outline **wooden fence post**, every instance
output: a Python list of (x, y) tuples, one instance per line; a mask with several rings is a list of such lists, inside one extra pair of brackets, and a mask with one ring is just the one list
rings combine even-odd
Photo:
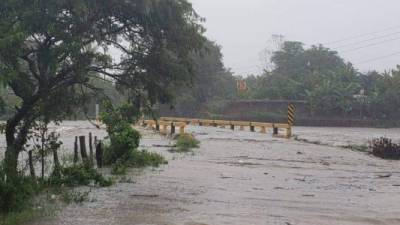
[(171, 123), (171, 134), (175, 134), (175, 127), (174, 123)]
[(93, 156), (94, 158), (93, 149), (93, 139), (91, 131), (89, 134), (89, 155), (90, 159), (89, 160), (91, 164), (92, 166), (93, 164)]
[(156, 124), (156, 131), (160, 131), (160, 126), (158, 122)]
[(84, 162), (88, 160), (88, 156), (86, 148), (86, 138), (85, 136), (81, 136), (79, 137), (80, 147), (81, 155), (82, 159)]
[(180, 126), (180, 135), (184, 135), (185, 133), (185, 126)]
[(274, 124), (273, 126), (273, 135), (278, 135), (279, 133), (279, 129), (277, 127), (276, 128)]
[(78, 150), (78, 138), (76, 135), (74, 145), (74, 164), (78, 163), (79, 159)]
[(251, 123), (250, 126), (250, 130), (251, 132), (255, 132), (255, 125), (254, 127)]
[(102, 168), (103, 164), (103, 156), (102, 141), (99, 141), (96, 146), (96, 156), (97, 166), (98, 168)]

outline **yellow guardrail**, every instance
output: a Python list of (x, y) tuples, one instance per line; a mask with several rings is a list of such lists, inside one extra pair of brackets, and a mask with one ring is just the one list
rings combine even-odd
[(250, 131), (255, 132), (258, 127), (261, 133), (267, 133), (267, 128), (273, 129), (273, 135), (278, 137), (282, 137), (282, 135), (279, 135), (279, 129), (285, 129), (286, 133), (283, 137), (289, 138), (292, 137), (292, 126), (288, 124), (274, 123), (251, 122), (247, 121), (232, 121), (220, 120), (198, 119), (183, 118), (167, 117), (161, 117), (159, 121), (169, 122), (169, 123), (173, 122), (177, 122), (194, 125), (205, 126), (213, 126), (215, 127), (219, 126), (224, 127), (229, 126), (233, 131), (237, 126), (241, 130), (245, 130), (246, 127), (250, 127)]
[(171, 134), (175, 134), (176, 132), (176, 127), (179, 127), (179, 134), (185, 134), (185, 127), (187, 126), (186, 122), (172, 121), (168, 121), (158, 120), (160, 121), (152, 120), (144, 120), (140, 122), (143, 126), (150, 127), (162, 133), (163, 134), (167, 134), (168, 132), (168, 128), (170, 128), (170, 132)]

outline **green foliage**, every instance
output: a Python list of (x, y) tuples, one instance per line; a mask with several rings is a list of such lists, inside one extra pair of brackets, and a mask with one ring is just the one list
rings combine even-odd
[(161, 165), (166, 164), (168, 163), (164, 157), (157, 153), (146, 151), (148, 150), (137, 150), (131, 152), (129, 159), (127, 162), (129, 166), (137, 168), (140, 168), (149, 166), (154, 167), (158, 167)]
[(128, 167), (126, 161), (121, 162), (119, 161), (115, 163), (112, 166), (111, 170), (111, 174), (116, 175), (125, 175), (127, 171)]
[(168, 162), (164, 157), (157, 153), (150, 152), (145, 150), (139, 151), (141, 150), (135, 150), (131, 151), (128, 157), (123, 160), (119, 160), (112, 165), (112, 168), (111, 173), (114, 175), (122, 175), (126, 174), (128, 168), (135, 168), (154, 167), (158, 167), (162, 165), (167, 164)]
[[(102, 121), (106, 124), (108, 133), (110, 141), (110, 146), (106, 147), (104, 153), (103, 158), (105, 165), (111, 165), (119, 161), (126, 161), (130, 156), (131, 152), (136, 150), (138, 148), (141, 136), (139, 132), (132, 128), (132, 123), (137, 116), (137, 114), (131, 115), (123, 112), (129, 112), (132, 107), (128, 104), (123, 105), (116, 109), (112, 106), (110, 102), (105, 102), (104, 105), (105, 110), (101, 116)], [(137, 110), (132, 109), (133, 112)]]
[[(194, 75), (189, 86), (181, 85), (174, 88), (175, 91), (174, 96), (176, 96), (174, 103), (174, 115), (191, 116), (199, 116), (199, 114), (206, 114), (209, 112), (214, 112), (215, 105), (214, 103), (223, 100), (230, 100), (236, 98), (236, 81), (230, 70), (224, 67), (223, 58), (220, 47), (215, 43), (207, 40), (200, 52), (192, 54)], [(169, 112), (171, 109), (163, 109), (163, 111)]]
[(44, 216), (52, 215), (52, 213), (47, 211), (49, 209), (37, 208), (31, 208), (29, 209), (25, 209), (21, 211), (16, 212), (12, 212), (5, 214), (1, 214), (0, 212), (0, 225), (16, 225), (25, 224), (30, 222), (34, 219)]
[(128, 167), (137, 167), (137, 168), (149, 166), (157, 167), (162, 164), (166, 164), (166, 160), (160, 155), (156, 153), (152, 153), (144, 150), (140, 152), (138, 149), (141, 136), (139, 132), (132, 128), (132, 123), (138, 118), (139, 112), (131, 105), (125, 104), (115, 109), (109, 102), (105, 102), (104, 105), (105, 110), (102, 114), (102, 120), (106, 125), (110, 141), (109, 145), (104, 146), (103, 160), (105, 165), (109, 165), (112, 166), (112, 173), (116, 175), (125, 174)]
[(77, 191), (66, 191), (62, 192), (62, 200), (66, 203), (68, 204), (73, 203), (81, 203), (87, 201), (89, 198), (90, 191), (79, 192)]
[[(129, 99), (139, 112), (141, 108), (148, 108), (158, 102), (171, 102), (171, 90), (176, 82), (185, 83), (189, 82), (193, 72), (191, 55), (202, 47), (205, 38), (203, 36), (204, 28), (200, 25), (202, 18), (197, 15), (187, 0), (145, 0), (122, 1), (118, 0), (100, 1), (85, 0), (79, 1), (31, 1), (13, 0), (11, 1), (0, 1), (0, 76), (1, 87), (5, 86), (18, 98), (8, 121), (6, 166), (9, 177), (17, 176), (18, 157), (27, 142), (27, 136), (35, 121), (44, 117), (50, 122), (64, 119), (74, 115), (78, 108), (86, 105), (93, 95), (108, 95), (101, 89), (102, 85), (92, 80), (101, 79), (112, 82), (115, 87)], [(116, 50), (121, 57), (112, 57)]]
[(6, 213), (13, 212), (17, 212), (22, 210), (30, 206), (29, 202), (30, 202), (31, 198), (40, 191), (42, 187), (35, 181), (30, 178), (24, 177), (20, 177), (15, 179), (11, 182), (6, 182), (4, 179), (0, 178), (0, 212), (4, 212)]
[(187, 134), (183, 134), (185, 135), (179, 135), (175, 138), (176, 142), (176, 147), (170, 151), (175, 152), (177, 152), (182, 153), (191, 151), (194, 148), (199, 148), (200, 141), (198, 141), (193, 135)]
[(349, 145), (347, 146), (343, 146), (343, 148), (349, 149), (353, 151), (363, 152), (367, 152), (369, 151), (369, 147), (366, 145)]
[(104, 178), (102, 174), (101, 174), (95, 169), (87, 165), (81, 164), (75, 165), (69, 167), (61, 168), (61, 176), (54, 176), (49, 179), (50, 183), (54, 185), (72, 187), (89, 185), (92, 183), (96, 184), (102, 187), (107, 187), (112, 185), (112, 180)]

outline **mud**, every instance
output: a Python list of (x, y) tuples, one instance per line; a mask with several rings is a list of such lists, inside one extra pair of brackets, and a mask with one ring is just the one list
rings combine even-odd
[[(270, 134), (251, 133), (246, 131), (231, 131), (227, 129), (188, 127), (201, 142), (201, 147), (192, 154), (175, 154), (167, 152), (172, 141), (149, 131), (143, 130), (144, 136), (142, 147), (162, 154), (169, 159), (169, 164), (158, 169), (130, 170), (126, 180), (130, 181), (119, 183), (109, 188), (92, 190), (92, 197), (95, 201), (65, 207), (53, 218), (47, 218), (30, 224), (60, 224), (126, 225), (130, 224), (145, 225), (217, 225), (224, 224), (319, 225), (338, 225), (400, 224), (400, 163), (396, 161), (385, 161), (363, 153), (335, 147), (350, 144), (363, 144), (375, 136), (385, 136), (400, 139), (400, 129), (389, 130), (356, 128), (296, 128), (294, 132), (301, 138), (315, 140), (331, 146), (325, 146), (303, 143), (292, 140), (272, 138)], [(85, 123), (64, 123), (62, 130), (67, 142), (72, 140), (73, 136), (91, 131), (100, 136), (105, 132), (93, 130)]]

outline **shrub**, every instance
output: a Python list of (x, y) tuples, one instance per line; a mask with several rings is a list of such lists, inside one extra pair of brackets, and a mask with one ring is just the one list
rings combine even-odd
[(119, 130), (115, 130), (109, 134), (110, 138), (110, 145), (105, 148), (103, 157), (105, 165), (111, 165), (115, 163), (119, 160), (126, 160), (129, 156), (130, 152), (138, 148), (140, 139), (140, 133), (129, 126), (120, 126)]
[(164, 157), (157, 153), (146, 151), (148, 150), (144, 150), (138, 151), (140, 150), (136, 150), (131, 152), (130, 157), (128, 161), (128, 165), (137, 168), (145, 167), (147, 166), (158, 167), (161, 165), (166, 164), (168, 163), (166, 159)]
[(126, 161), (129, 157), (130, 153), (138, 148), (141, 136), (139, 132), (132, 128), (132, 120), (127, 115), (126, 111), (129, 111), (129, 105), (124, 105), (119, 108), (115, 109), (110, 102), (105, 102), (103, 107), (107, 110), (101, 114), (102, 120), (107, 126), (107, 132), (109, 136), (110, 142), (109, 146), (104, 149), (103, 160), (105, 165), (112, 165), (119, 161)]
[(93, 181), (93, 183), (102, 187), (107, 187), (113, 185), (111, 179), (107, 179), (95, 169), (91, 167), (86, 165), (81, 164), (79, 165), (74, 165), (69, 167), (61, 168), (61, 177), (56, 176), (50, 177), (50, 183), (53, 184), (63, 186), (73, 187), (85, 185), (90, 185)]
[(195, 148), (199, 148), (199, 146), (200, 142), (196, 139), (195, 139), (193, 135), (187, 134), (183, 134), (185, 135), (179, 135), (175, 138), (176, 140), (176, 148), (172, 150), (175, 152), (188, 152), (192, 149)]
[(25, 177), (21, 176), (15, 178), (11, 180), (6, 181), (5, 171), (2, 163), (0, 163), (0, 213), (2, 212), (7, 213), (16, 211), (20, 211), (25, 208), (28, 204), (30, 198), (39, 191), (40, 187), (35, 181), (30, 178)]
[(12, 180), (11, 182), (5, 182), (2, 178), (0, 181), (0, 211), (6, 213), (13, 212), (17, 212), (22, 210), (27, 207), (30, 200), (34, 195), (40, 191), (41, 186), (34, 181), (30, 178), (21, 176)]
[(400, 145), (398, 144), (393, 143), (391, 139), (385, 138), (379, 138), (381, 139), (376, 139), (371, 142), (371, 146), (373, 155), (384, 159), (389, 159), (400, 160)]
[(65, 203), (69, 204), (70, 203), (81, 203), (88, 200), (89, 198), (90, 191), (81, 192), (73, 191), (66, 191), (62, 192), (62, 199)]
[(109, 144), (104, 146), (103, 159), (104, 164), (112, 167), (112, 174), (119, 175), (125, 174), (128, 167), (135, 167), (137, 168), (149, 166), (157, 167), (168, 162), (160, 155), (156, 153), (152, 153), (144, 150), (140, 152), (138, 149), (141, 136), (139, 132), (132, 128), (132, 114), (130, 117), (128, 113), (131, 109), (130, 105), (124, 105), (116, 109), (111, 104), (106, 102), (104, 107), (107, 112), (102, 113), (102, 120), (107, 126), (107, 130), (110, 140)]
[(152, 167), (159, 167), (160, 165), (167, 164), (168, 162), (164, 157), (159, 154), (151, 152), (144, 150), (141, 151), (137, 150), (133, 150), (125, 160), (119, 160), (115, 163), (112, 166), (111, 174), (116, 175), (122, 175), (126, 174), (126, 170), (130, 167), (135, 168), (141, 168), (149, 166)]

